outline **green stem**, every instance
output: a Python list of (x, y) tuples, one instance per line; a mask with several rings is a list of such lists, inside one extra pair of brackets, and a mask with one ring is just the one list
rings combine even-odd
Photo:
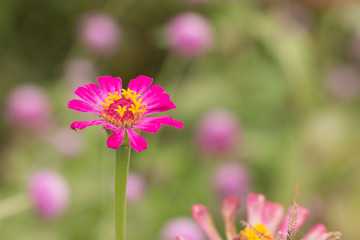
[(125, 240), (125, 231), (126, 209), (126, 193), (127, 179), (130, 159), (131, 147), (129, 146), (121, 146), (116, 150), (115, 163), (115, 228), (116, 240)]

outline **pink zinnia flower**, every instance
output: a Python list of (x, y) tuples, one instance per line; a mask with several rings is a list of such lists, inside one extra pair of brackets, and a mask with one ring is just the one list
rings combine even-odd
[[(236, 230), (235, 223), (236, 213), (240, 207), (240, 203), (239, 199), (231, 196), (226, 198), (223, 203), (221, 212), (225, 223), (226, 236), (228, 240), (273, 240), (277, 239), (282, 240), (289, 239), (293, 239), (293, 235), (291, 238), (287, 238), (288, 234), (295, 234), (304, 223), (309, 213), (307, 209), (299, 205), (293, 204), (283, 218), (284, 209), (281, 204), (267, 201), (263, 195), (252, 193), (248, 195), (247, 204), (247, 220), (245, 228), (239, 232)], [(192, 213), (194, 218), (207, 235), (210, 240), (222, 240), (214, 225), (213, 221), (206, 207), (200, 204), (192, 205)], [(327, 233), (325, 226), (321, 224), (317, 224), (310, 229), (301, 240), (325, 240), (328, 236), (339, 235), (341, 233)]]
[(30, 179), (28, 189), (33, 206), (37, 213), (42, 217), (49, 220), (58, 217), (66, 210), (69, 200), (69, 188), (66, 181), (62, 176), (55, 172), (50, 170), (44, 170), (35, 173)]
[(132, 148), (139, 152), (147, 148), (147, 142), (140, 135), (137, 131), (143, 131), (151, 133), (155, 133), (160, 129), (162, 125), (168, 125), (182, 129), (184, 124), (168, 116), (149, 117), (149, 115), (170, 110), (176, 108), (168, 94), (164, 93), (164, 89), (157, 85), (151, 85), (153, 79), (145, 76), (140, 76), (130, 81), (127, 89), (122, 89), (122, 80), (118, 77), (104, 76), (98, 78), (98, 82), (101, 88), (92, 83), (83, 85), (74, 92), (85, 101), (74, 99), (69, 102), (68, 107), (77, 111), (94, 113), (99, 115), (99, 119), (87, 121), (78, 121), (71, 124), (71, 129), (83, 129), (92, 125), (100, 125), (113, 132), (107, 141), (107, 147), (116, 149), (122, 144), (126, 132)]

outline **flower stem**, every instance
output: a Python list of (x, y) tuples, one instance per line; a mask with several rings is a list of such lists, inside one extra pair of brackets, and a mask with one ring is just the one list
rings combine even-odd
[(115, 201), (115, 230), (116, 240), (125, 240), (125, 231), (126, 209), (126, 193), (127, 179), (130, 159), (131, 147), (129, 146), (121, 146), (116, 150), (115, 159)]

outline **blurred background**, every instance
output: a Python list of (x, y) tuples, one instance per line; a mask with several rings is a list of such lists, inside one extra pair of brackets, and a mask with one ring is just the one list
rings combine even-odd
[(322, 222), (331, 230), (341, 230), (345, 239), (356, 240), (358, 235), (358, 217), (360, 210), (360, 108), (360, 3), (348, 1), (312, 0), (284, 1), (247, 0), (237, 1), (204, 0), (146, 1), (134, 0), (82, 1), (2, 0), (0, 4), (0, 99), (2, 116), (0, 124), (0, 239), (94, 240), (114, 238), (112, 182), (113, 178), (113, 150), (106, 148), (106, 133), (99, 127), (93, 127), (77, 132), (70, 130), (70, 122), (95, 118), (94, 114), (84, 114), (67, 109), (67, 102), (74, 97), (74, 90), (83, 83), (96, 82), (97, 76), (108, 75), (121, 77), (125, 85), (140, 74), (153, 77), (155, 83), (165, 88), (178, 108), (167, 113), (185, 124), (183, 131), (165, 126), (157, 135), (143, 134), (149, 144), (148, 149), (140, 153), (132, 152), (128, 189), (128, 214), (127, 229), (128, 239), (174, 239), (174, 232), (189, 231), (194, 240), (206, 239), (191, 220), (190, 206), (196, 203), (207, 205), (214, 216), (217, 227), (223, 229), (220, 212), (221, 200), (228, 195), (235, 195), (242, 199), (242, 208), (238, 219), (246, 219), (245, 200), (249, 192), (263, 193), (269, 200), (289, 206), (297, 183), (301, 186), (298, 203), (310, 209), (310, 216), (299, 234), (299, 238), (315, 223)]

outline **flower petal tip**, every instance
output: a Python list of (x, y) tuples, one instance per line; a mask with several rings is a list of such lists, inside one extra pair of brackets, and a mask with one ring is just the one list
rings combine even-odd
[(233, 196), (229, 196), (223, 201), (222, 208), (222, 212), (223, 216), (234, 216), (239, 208), (240, 208), (240, 200), (237, 198)]

